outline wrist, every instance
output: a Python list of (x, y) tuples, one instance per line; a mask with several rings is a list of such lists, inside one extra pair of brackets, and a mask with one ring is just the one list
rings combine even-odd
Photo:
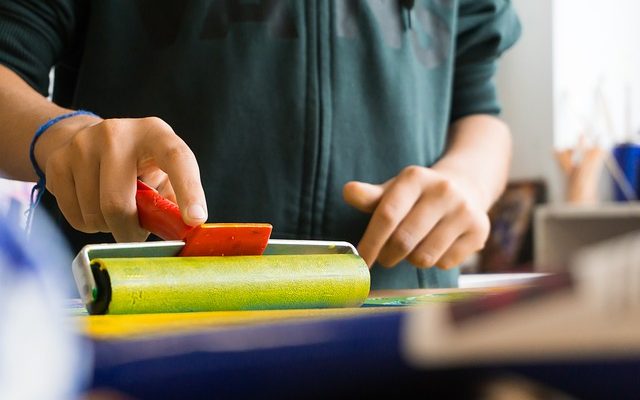
[(34, 145), (34, 156), (37, 163), (41, 170), (46, 173), (46, 165), (48, 157), (58, 149), (68, 143), (77, 133), (86, 128), (98, 123), (103, 120), (95, 115), (85, 114), (79, 114), (70, 117), (62, 119), (49, 127), (36, 141)]

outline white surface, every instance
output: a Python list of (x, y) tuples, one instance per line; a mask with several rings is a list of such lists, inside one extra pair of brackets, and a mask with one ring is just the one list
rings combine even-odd
[(497, 274), (461, 274), (459, 280), (459, 288), (472, 288), (493, 287), (508, 286), (516, 284), (523, 284), (533, 279), (539, 278), (546, 275), (545, 273), (501, 273)]
[(543, 177), (549, 183), (549, 194), (552, 199), (559, 199), (562, 195), (560, 176), (551, 151), (553, 144), (553, 127), (552, 48), (552, 0), (513, 0), (521, 22), (523, 31), (519, 42), (503, 56), (500, 62), (497, 78), (497, 84), (503, 111), (502, 117), (510, 126), (513, 136), (513, 158), (510, 179)]
[(534, 221), (534, 261), (537, 271), (557, 271), (567, 267), (572, 257), (583, 248), (620, 235), (635, 231), (640, 231), (640, 203), (611, 203), (593, 207), (574, 207), (566, 205), (550, 205), (539, 207), (536, 211)]
[(549, 218), (576, 219), (584, 219), (595, 218), (599, 219), (610, 218), (639, 218), (640, 214), (640, 202), (630, 202), (618, 203), (612, 202), (610, 203), (601, 203), (597, 205), (590, 205), (578, 206), (567, 204), (560, 204), (548, 205), (540, 208), (538, 212)]

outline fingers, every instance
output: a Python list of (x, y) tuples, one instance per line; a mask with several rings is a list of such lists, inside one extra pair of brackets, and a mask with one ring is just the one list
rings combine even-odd
[(425, 192), (390, 237), (381, 250), (378, 259), (381, 265), (388, 267), (394, 266), (403, 259), (407, 257), (434, 227), (442, 216), (441, 213), (447, 211), (447, 206), (440, 197), (435, 196), (431, 196)]
[(396, 229), (401, 222), (414, 206), (417, 200), (421, 195), (422, 187), (415, 179), (414, 172), (400, 174), (393, 182), (389, 184), (376, 208), (361, 240), (358, 246), (358, 250), (367, 264), (371, 266), (378, 257), (381, 250), (391, 235)]
[(343, 197), (347, 204), (348, 204), (363, 212), (372, 213), (378, 204), (385, 190), (385, 185), (375, 185), (362, 182), (353, 181), (346, 183), (343, 189)]
[(436, 265), (445, 252), (447, 251), (463, 232), (461, 228), (461, 223), (454, 217), (449, 217), (440, 221), (426, 237), (411, 253), (407, 258), (412, 264), (420, 268), (428, 268)]
[(165, 180), (160, 183), (157, 188), (158, 192), (165, 198), (177, 204), (177, 200), (175, 192), (168, 177), (168, 175)]
[(51, 156), (47, 162), (47, 173), (46, 186), (47, 190), (55, 196), (59, 208), (65, 218), (74, 229), (82, 230), (84, 226), (84, 222), (76, 194), (76, 190), (72, 172), (70, 167), (58, 158)]
[(84, 224), (81, 230), (87, 233), (102, 232), (108, 232), (109, 228), (103, 216), (100, 206), (100, 192), (99, 188), (100, 174), (100, 167), (99, 163), (95, 162), (95, 157), (91, 154), (87, 154), (79, 149), (76, 149), (77, 156), (72, 160), (73, 170), (73, 179), (75, 183), (75, 190), (78, 204)]
[(136, 160), (129, 155), (118, 151), (112, 148), (108, 150), (103, 154), (100, 165), (100, 208), (109, 229), (112, 233), (117, 242), (144, 241), (149, 233), (139, 226), (135, 197), (137, 173)]
[(178, 136), (167, 130), (168, 125), (159, 120), (152, 123), (160, 125), (159, 128), (164, 124), (164, 129), (155, 130), (154, 140), (146, 140), (147, 148), (153, 156), (159, 168), (167, 173), (172, 186), (185, 223), (193, 226), (203, 223), (207, 220), (207, 210), (204, 192), (201, 183), (198, 165), (194, 154), (184, 142)]
[[(442, 269), (450, 269), (458, 266), (464, 262), (469, 255), (483, 248), (484, 240), (473, 234), (465, 234), (457, 239), (442, 255), (437, 261), (429, 266), (433, 266), (434, 265)], [(426, 265), (420, 265), (420, 267), (429, 267)]]
[(423, 241), (407, 256), (407, 260), (419, 268), (428, 268), (434, 266), (444, 269), (448, 269), (458, 266), (471, 254), (483, 248), (490, 231), (490, 223), (488, 215), (475, 209), (464, 202), (459, 202), (427, 235)]
[(104, 218), (100, 208), (99, 169), (97, 166), (91, 165), (90, 170), (80, 174), (74, 174), (74, 180), (76, 184), (76, 194), (84, 225), (82, 231), (87, 233), (102, 232), (108, 232), (109, 228)]
[(161, 196), (177, 204), (176, 196), (168, 176), (164, 171), (158, 169), (154, 169), (151, 173), (147, 173), (139, 176), (141, 180), (150, 186), (156, 189)]

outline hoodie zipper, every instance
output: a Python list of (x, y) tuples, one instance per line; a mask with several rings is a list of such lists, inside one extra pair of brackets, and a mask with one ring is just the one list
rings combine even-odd
[(299, 234), (303, 237), (316, 237), (322, 234), (322, 223), (325, 205), (329, 164), (330, 132), (330, 106), (328, 102), (330, 98), (330, 89), (329, 58), (331, 34), (330, 29), (331, 0), (325, 0), (305, 1), (307, 26), (308, 75), (307, 86), (307, 108), (305, 148), (304, 180), (302, 190), (299, 224)]
[(323, 74), (323, 43), (325, 40), (323, 33), (323, 18), (324, 6), (331, 0), (316, 0), (316, 39), (315, 43), (316, 59), (317, 103), (317, 125), (316, 129), (317, 137), (317, 148), (314, 182), (312, 194), (311, 217), (311, 235), (314, 236), (319, 234), (320, 227), (318, 218), (321, 214), (319, 207), (322, 202), (320, 198), (324, 193), (321, 187), (323, 171), (323, 156), (325, 155), (323, 149), (323, 141), (325, 134), (324, 123), (323, 119), (325, 110), (324, 104), (323, 91), (325, 84), (325, 80)]
[(323, 223), (327, 197), (329, 176), (332, 134), (332, 56), (334, 35), (332, 29), (334, 6), (335, 0), (318, 0), (317, 29), (317, 53), (318, 89), (318, 150), (313, 202), (312, 236), (317, 237), (323, 237)]
[(316, 171), (318, 163), (318, 115), (319, 105), (318, 90), (317, 31), (317, 9), (316, 0), (309, 0), (300, 3), (304, 10), (305, 18), (305, 45), (307, 62), (306, 67), (305, 127), (304, 151), (298, 227), (298, 238), (310, 238), (312, 233), (313, 209)]

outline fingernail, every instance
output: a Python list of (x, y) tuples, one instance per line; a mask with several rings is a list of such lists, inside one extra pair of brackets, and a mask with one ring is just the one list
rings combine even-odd
[(207, 216), (207, 214), (204, 208), (200, 205), (195, 204), (197, 205), (192, 205), (187, 208), (187, 214), (189, 218), (196, 220), (206, 220)]

